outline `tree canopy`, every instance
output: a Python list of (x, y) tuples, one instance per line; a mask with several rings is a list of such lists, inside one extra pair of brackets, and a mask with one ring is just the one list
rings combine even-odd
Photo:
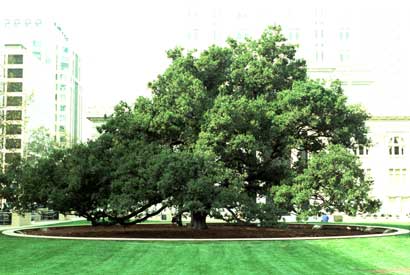
[[(212, 216), (232, 222), (247, 222), (258, 221), (265, 225), (275, 224), (283, 214), (314, 215), (323, 212), (344, 211), (350, 215), (360, 211), (375, 211), (379, 205), (378, 201), (371, 198), (369, 193), (371, 182), (365, 179), (359, 163), (349, 150), (360, 144), (368, 144), (365, 123), (368, 116), (359, 106), (349, 105), (339, 82), (328, 84), (308, 79), (305, 61), (296, 57), (296, 47), (288, 43), (278, 27), (268, 27), (258, 39), (247, 38), (243, 41), (228, 39), (226, 46), (212, 46), (201, 52), (187, 51), (179, 47), (167, 52), (171, 62), (165, 71), (149, 84), (152, 94), (151, 98), (139, 97), (133, 106), (121, 102), (100, 130), (101, 136), (95, 141), (57, 152), (42, 161), (53, 168), (28, 165), (34, 169), (21, 168), (18, 175), (51, 171), (39, 185), (50, 191), (42, 197), (42, 202), (62, 211), (73, 211), (97, 223), (100, 219), (122, 224), (141, 221), (167, 207), (173, 207), (179, 215), (188, 212), (191, 216), (191, 223), (194, 228), (206, 228), (206, 216)], [(28, 180), (21, 178), (2, 183), (17, 188), (34, 187), (35, 176)], [(37, 198), (23, 199), (34, 202)]]

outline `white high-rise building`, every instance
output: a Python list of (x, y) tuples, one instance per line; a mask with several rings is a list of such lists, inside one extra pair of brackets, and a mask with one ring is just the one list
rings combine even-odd
[(2, 117), (1, 128), (1, 148), (2, 152), (1, 157), (1, 163), (9, 163), (14, 158), (19, 157), (23, 153), (31, 132), (33, 130), (40, 127), (44, 127), (48, 129), (53, 129), (54, 123), (54, 95), (52, 91), (55, 83), (49, 77), (48, 72), (40, 62), (21, 44), (5, 44), (3, 48), (3, 54), (4, 58), (3, 69), (5, 73), (3, 77), (3, 91), (0, 96), (0, 109)]
[(80, 67), (78, 54), (71, 48), (67, 36), (58, 25), (53, 22), (39, 19), (2, 19), (0, 23), (0, 61), (1, 71), (0, 78), (2, 89), (0, 96), (0, 108), (3, 116), (2, 131), (2, 152), (3, 162), (7, 163), (9, 159), (22, 153), (31, 131), (40, 127), (45, 127), (59, 144), (68, 146), (80, 140), (81, 134), (81, 102)]

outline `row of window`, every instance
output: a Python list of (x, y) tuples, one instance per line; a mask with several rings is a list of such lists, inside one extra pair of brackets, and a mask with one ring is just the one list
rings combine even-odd
[[(345, 41), (349, 40), (350, 36), (350, 32), (347, 30), (342, 30), (340, 31), (339, 32), (339, 40), (341, 41)], [(325, 35), (325, 30), (323, 29), (317, 29), (314, 31), (314, 35), (316, 39), (320, 39), (318, 38), (324, 39)], [(299, 37), (299, 35), (298, 32), (295, 38), (298, 39)]]
[[(339, 52), (339, 56), (338, 57), (340, 62), (343, 63), (350, 61), (350, 55), (349, 51), (344, 50), (344, 51)], [(318, 62), (323, 62), (325, 59), (325, 51), (324, 53), (323, 49), (317, 48), (317, 49), (315, 52), (315, 61)]]
[[(397, 184), (406, 183), (407, 171), (407, 169), (405, 168), (389, 168), (388, 171), (389, 184)], [(369, 179), (370, 177), (371, 179), (371, 169), (365, 169), (365, 177)]]
[[(297, 29), (285, 31), (287, 40), (291, 42), (299, 42), (301, 35), (301, 31)], [(198, 41), (200, 37), (200, 33), (206, 33), (202, 31), (199, 28), (195, 27), (188, 32), (186, 36), (188, 40)], [(350, 40), (350, 34), (349, 30), (342, 29), (338, 32), (338, 37), (341, 42), (345, 42)], [(323, 40), (326, 35), (326, 31), (323, 29), (315, 29), (312, 34), (316, 40)], [(248, 32), (245, 30), (241, 31), (236, 34), (237, 39), (241, 40), (245, 37), (249, 36)], [(220, 34), (217, 30), (213, 30), (212, 35), (215, 41)], [(336, 38), (337, 36), (332, 36)]]
[(358, 155), (368, 155), (369, 151), (368, 147), (362, 145), (358, 145), (355, 150), (355, 154)]
[(407, 171), (407, 169), (402, 169), (398, 168), (392, 169), (392, 168), (388, 170), (389, 182), (391, 184), (402, 184), (406, 183)]
[[(404, 148), (404, 139), (398, 136), (394, 136), (389, 139), (388, 146), (388, 151), (389, 155), (394, 156), (403, 156), (405, 151)], [(361, 145), (356, 146), (355, 154), (358, 155), (368, 155), (369, 153), (369, 148), (365, 146)]]
[[(21, 82), (7, 82), (6, 92), (22, 92), (23, 90), (23, 83)], [(56, 90), (61, 90), (59, 91), (65, 92), (67, 89), (67, 85), (65, 84), (56, 84)]]
[(407, 172), (407, 170), (403, 168), (403, 169), (398, 168), (392, 169), (394, 168), (390, 168), (389, 171), (389, 176), (406, 176)]
[(39, 26), (42, 24), (42, 20), (40, 19), (33, 20), (29, 19), (22, 20), (18, 19), (10, 20), (11, 19), (6, 19), (4, 22), (4, 26), (7, 27), (13, 25), (16, 27), (17, 27), (24, 24), (27, 27), (33, 24), (34, 25), (38, 27)]

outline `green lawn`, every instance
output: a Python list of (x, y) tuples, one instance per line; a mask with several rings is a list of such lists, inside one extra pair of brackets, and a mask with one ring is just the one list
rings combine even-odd
[[(10, 237), (0, 235), (0, 274), (410, 274), (410, 235), (401, 236), (344, 240), (291, 241), (241, 242), (136, 242), (114, 241), (48, 240)], [(410, 229), (410, 224), (397, 224), (398, 227)]]

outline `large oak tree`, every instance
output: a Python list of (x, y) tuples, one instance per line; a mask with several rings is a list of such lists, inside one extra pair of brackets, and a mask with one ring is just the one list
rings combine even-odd
[[(206, 228), (206, 219), (209, 215), (230, 221), (245, 222), (259, 221), (266, 226), (277, 222), (283, 214), (313, 215), (325, 211), (343, 211), (350, 213), (376, 210), (379, 204), (377, 200), (371, 199), (369, 193), (371, 183), (363, 177), (359, 164), (349, 151), (359, 144), (367, 144), (365, 121), (369, 117), (359, 106), (348, 105), (339, 81), (329, 85), (308, 79), (305, 61), (296, 57), (296, 46), (287, 43), (279, 27), (268, 27), (259, 38), (240, 41), (228, 39), (226, 46), (211, 46), (202, 52), (188, 51), (178, 47), (167, 52), (171, 62), (167, 69), (148, 85), (152, 91), (152, 98), (139, 97), (132, 107), (124, 103), (118, 105), (114, 113), (100, 129), (101, 135), (96, 141), (71, 149), (66, 170), (68, 186), (76, 186), (75, 192), (83, 192), (79, 200), (90, 201), (91, 221), (105, 218), (116, 223), (138, 222), (168, 206), (175, 207), (178, 215), (189, 212), (193, 228)], [(336, 171), (351, 171), (342, 177)], [(62, 198), (68, 194), (65, 186)]]

